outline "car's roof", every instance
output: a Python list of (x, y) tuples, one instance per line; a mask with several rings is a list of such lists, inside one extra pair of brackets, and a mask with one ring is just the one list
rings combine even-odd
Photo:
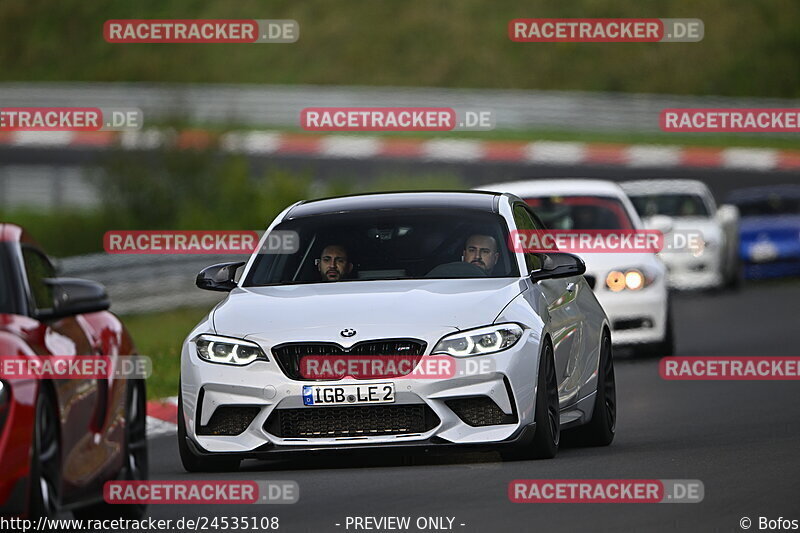
[(477, 188), (479, 190), (511, 193), (523, 198), (559, 195), (564, 196), (609, 196), (623, 199), (625, 195), (619, 185), (612, 181), (576, 178), (567, 178), (565, 179), (550, 179), (517, 181), (501, 183), (488, 184)]
[(636, 180), (619, 183), (626, 193), (633, 196), (655, 194), (693, 194), (706, 195), (710, 194), (708, 187), (702, 182), (698, 180), (676, 179), (649, 179), (645, 180)]
[(796, 198), (800, 197), (800, 185), (792, 184), (784, 185), (762, 186), (737, 189), (728, 194), (727, 201), (734, 203), (744, 201), (765, 199), (776, 195), (784, 197)]
[(448, 209), (459, 208), (496, 212), (498, 203), (499, 193), (468, 191), (414, 191), (412, 192), (398, 192), (372, 193), (314, 200), (303, 202), (291, 208), (285, 215), (284, 220), (324, 214), (382, 209), (430, 208)]

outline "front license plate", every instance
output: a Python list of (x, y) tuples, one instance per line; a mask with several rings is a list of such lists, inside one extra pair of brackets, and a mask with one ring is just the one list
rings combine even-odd
[(395, 388), (393, 383), (376, 383), (370, 384), (325, 386), (303, 386), (303, 403), (308, 406), (325, 405), (349, 405), (383, 403), (395, 403)]

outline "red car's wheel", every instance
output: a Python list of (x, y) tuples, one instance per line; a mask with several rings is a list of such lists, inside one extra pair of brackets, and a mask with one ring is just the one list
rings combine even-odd
[(55, 402), (45, 388), (41, 390), (37, 398), (31, 464), (29, 515), (33, 517), (51, 517), (57, 514), (60, 504), (61, 470), (61, 450), (59, 434), (59, 418), (56, 412)]

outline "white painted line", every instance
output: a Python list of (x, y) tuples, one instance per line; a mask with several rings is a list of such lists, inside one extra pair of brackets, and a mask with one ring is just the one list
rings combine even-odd
[(632, 145), (625, 150), (627, 162), (627, 166), (636, 167), (667, 167), (680, 165), (681, 161), (682, 148), (678, 147), (651, 145)]
[(763, 170), (770, 170), (776, 167), (780, 153), (776, 150), (770, 149), (742, 148), (729, 148), (722, 151), (722, 166), (726, 168), (733, 168)]
[(281, 134), (276, 132), (262, 131), (253, 131), (251, 132), (230, 132), (223, 135), (220, 142), (223, 149), (232, 152), (259, 153), (273, 153), (278, 149), (281, 138)]
[(375, 137), (332, 136), (324, 136), (320, 144), (319, 154), (332, 157), (355, 158), (368, 158), (377, 156), (381, 148), (381, 142), (379, 138)]
[(164, 142), (166, 135), (164, 131), (151, 128), (146, 130), (126, 131), (121, 132), (120, 137), (120, 144), (123, 148), (132, 149), (152, 149), (161, 146)]
[(423, 143), (422, 148), (422, 158), (451, 161), (475, 161), (481, 159), (484, 154), (483, 143), (479, 141), (468, 140), (444, 139), (435, 139)]
[(19, 146), (68, 146), (74, 137), (74, 132), (68, 131), (16, 131), (12, 133), (11, 144)]
[(148, 416), (147, 419), (147, 434), (148, 438), (152, 438), (169, 435), (175, 435), (177, 432), (177, 425), (170, 422), (164, 421), (154, 417)]
[(532, 162), (550, 164), (578, 164), (582, 162), (586, 154), (586, 147), (585, 143), (538, 141), (529, 144), (525, 149), (525, 159)]

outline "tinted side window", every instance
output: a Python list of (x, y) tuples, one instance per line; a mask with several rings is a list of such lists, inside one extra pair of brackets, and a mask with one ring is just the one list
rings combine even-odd
[[(525, 205), (519, 204), (514, 205), (513, 214), (517, 230), (539, 230), (544, 229), (536, 223)], [(527, 270), (528, 272), (542, 268), (542, 261), (539, 254), (531, 253), (524, 253)]]
[(55, 277), (55, 270), (49, 260), (42, 253), (35, 249), (23, 246), (22, 253), (24, 263), (31, 295), (34, 304), (37, 309), (51, 309), (53, 300), (52, 290), (44, 283), (44, 279)]
[(6, 247), (4, 243), (0, 243), (0, 313), (13, 313), (14, 309), (12, 291), (12, 285), (13, 281), (11, 271), (7, 262), (8, 260)]

